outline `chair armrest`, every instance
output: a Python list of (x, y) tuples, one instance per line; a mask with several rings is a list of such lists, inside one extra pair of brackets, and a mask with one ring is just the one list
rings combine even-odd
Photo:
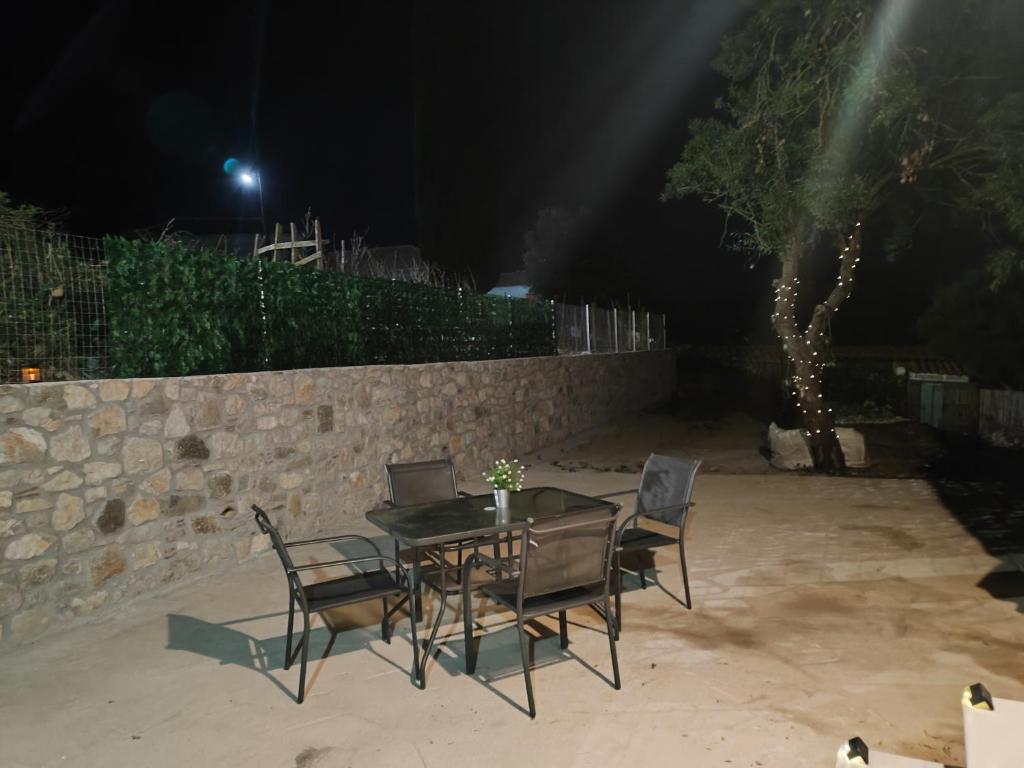
[(464, 562), (461, 570), (462, 582), (465, 586), (469, 584), (467, 580), (469, 573), (469, 569), (478, 565), (483, 564), (493, 567), (497, 571), (503, 571), (508, 572), (511, 577), (518, 577), (519, 573), (514, 567), (510, 567), (505, 563), (501, 561), (497, 561), (492, 558), (482, 554), (474, 553), (469, 556)]
[(632, 489), (626, 490), (613, 492), (594, 496), (591, 498), (605, 499), (617, 496), (630, 495), (634, 495), (638, 493), (638, 489)]
[(288, 548), (340, 541), (349, 540), (360, 540), (370, 545), (380, 557), (381, 551), (375, 542), (364, 536), (353, 534), (339, 535), (299, 541), (285, 543), (284, 546)]
[(348, 558), (296, 566), (288, 569), (289, 573), (296, 573), (319, 568), (332, 567), (370, 562), (386, 561), (396, 566), (398, 570), (402, 573), (404, 579), (408, 579), (407, 569), (397, 560), (388, 556), (380, 555), (355, 558)]

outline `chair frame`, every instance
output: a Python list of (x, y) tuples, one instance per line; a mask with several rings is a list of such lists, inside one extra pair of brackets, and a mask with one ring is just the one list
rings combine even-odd
[[(692, 501), (693, 484), (692, 479), (687, 500), (681, 504), (649, 509), (643, 508), (639, 496), (641, 488), (620, 491), (599, 495), (594, 498), (605, 499), (633, 495), (637, 496), (636, 510), (620, 523), (616, 535), (615, 558), (614, 566), (616, 586), (614, 597), (616, 634), (621, 633), (622, 623), (621, 594), (622, 588), (621, 555), (623, 551), (640, 551), (670, 545), (668, 541), (649, 545), (623, 546), (622, 539), (625, 532), (629, 527), (638, 528), (640, 518), (678, 512), (678, 517), (674, 523), (665, 523), (655, 518), (657, 522), (661, 522), (678, 528), (678, 546), (685, 598), (684, 606), (691, 611), (693, 606), (688, 576), (685, 552), (685, 532), (689, 509), (697, 504)], [(646, 589), (647, 584), (644, 568), (638, 571), (642, 589)], [(697, 459), (692, 470), (694, 477), (703, 461)]]
[[(586, 596), (580, 597), (577, 602), (563, 602), (557, 611), (559, 622), (560, 648), (565, 649), (569, 645), (567, 614), (569, 608), (600, 604), (607, 629), (614, 681), (612, 686), (618, 691), (621, 685), (616, 646), (617, 632), (614, 627), (610, 607), (610, 582), (615, 539), (615, 522), (620, 507), (616, 505), (609, 511), (604, 556), (603, 594), (597, 598)], [(525, 621), (550, 613), (545, 611), (531, 611), (525, 605), (526, 574), (529, 552), (533, 543), (531, 535), (535, 521), (532, 517), (527, 523), (522, 535), (518, 570), (510, 574), (518, 580), (515, 611), (530, 718), (537, 717), (529, 661), (529, 640), (525, 628)], [(489, 560), (475, 553), (464, 562), (462, 576), (464, 632), (466, 652), (466, 673), (471, 674), (475, 673), (477, 654), (473, 641), (470, 569)], [(589, 520), (548, 526), (536, 531), (541, 534), (563, 530), (595, 526), (604, 521)]]
[[(446, 595), (459, 593), (462, 586), (446, 587), (446, 563), (442, 563), (445, 549), (456, 552), (457, 562), (455, 570), (456, 578), (461, 578), (464, 554), (464, 550), (472, 548), (475, 553), (481, 542), (475, 540), (448, 543), (444, 547), (426, 548), (413, 548), (412, 553), (412, 564), (415, 593), (416, 616), (418, 620), (422, 619), (422, 585), (425, 583), (444, 597)], [(431, 468), (446, 469), (451, 479), (451, 485), (454, 495), (449, 498), (471, 497), (471, 494), (459, 490), (453, 461), (450, 457), (412, 462), (385, 463), (389, 497), (385, 504), (390, 507), (402, 506), (395, 499), (395, 470), (424, 469)], [(422, 578), (421, 562), (425, 556), (440, 575), (438, 584), (434, 584), (431, 580)], [(395, 559), (401, 559), (399, 541), (394, 541)], [(494, 557), (499, 560), (499, 545), (494, 542)], [(440, 614), (433, 628), (433, 635), (436, 635), (440, 620)]]
[[(289, 670), (296, 656), (301, 650), (300, 676), (296, 703), (301, 704), (304, 700), (310, 626), (310, 611), (300, 573), (313, 569), (357, 565), (379, 561), (381, 571), (386, 572), (385, 561), (395, 566), (394, 580), (396, 585), (393, 595), (403, 595), (397, 603), (389, 608), (386, 595), (381, 597), (384, 613), (381, 623), (381, 637), (389, 645), (391, 640), (390, 618), (408, 601), (413, 606), (413, 585), (406, 570), (398, 560), (382, 554), (376, 543), (362, 535), (346, 534), (289, 542), (284, 541), (264, 510), (254, 503), (251, 508), (260, 531), (270, 537), (285, 569), (289, 587), (289, 605), (284, 670)], [(293, 548), (351, 540), (361, 541), (369, 545), (376, 553), (371, 556), (344, 558), (295, 566), (287, 552)], [(419, 672), (419, 645), (417, 639), (415, 617), (410, 609), (411, 638), (413, 651), (412, 683), (422, 688)], [(292, 644), (296, 604), (302, 613), (303, 623), (302, 637), (293, 651)], [(351, 595), (335, 604), (324, 606), (320, 611), (338, 606), (375, 599), (377, 595), (354, 599)]]

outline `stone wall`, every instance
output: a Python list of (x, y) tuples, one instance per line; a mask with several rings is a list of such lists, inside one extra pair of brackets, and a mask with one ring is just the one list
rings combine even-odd
[(245, 559), (266, 548), (248, 510), (251, 503), (263, 505), (289, 537), (337, 531), (385, 498), (383, 463), (452, 455), (460, 474), (472, 475), (496, 457), (521, 455), (666, 399), (675, 390), (675, 355), (672, 351), (398, 366), (379, 366), (169, 378), (0, 386), (0, 651), (81, 617), (109, 612), (125, 600), (204, 571)]

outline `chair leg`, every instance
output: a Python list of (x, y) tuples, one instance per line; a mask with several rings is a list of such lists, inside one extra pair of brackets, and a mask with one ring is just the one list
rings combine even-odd
[(559, 619), (560, 647), (565, 650), (569, 644), (567, 620), (566, 611), (562, 610), (558, 615)]
[(614, 623), (615, 627), (615, 639), (618, 640), (622, 625), (621, 606), (622, 578), (620, 557), (617, 552), (615, 559), (614, 572), (613, 577), (615, 581), (615, 593), (614, 595), (615, 609)]
[(530, 671), (528, 638), (521, 617), (517, 621), (517, 626), (519, 634), (523, 669), (526, 686), (529, 710), (529, 715), (531, 719), (536, 718), (536, 712)]
[(645, 573), (645, 569), (641, 567), (639, 570), (639, 577), (641, 584), (642, 589), (647, 589), (647, 583)]
[(304, 623), (301, 654), (300, 675), (297, 703), (301, 704), (304, 700), (304, 693), (309, 642), (309, 627), (310, 623), (308, 611), (303, 608), (303, 617)]
[(383, 611), (383, 616), (381, 624), (381, 635), (384, 642), (390, 644), (391, 635), (390, 630), (390, 614), (388, 606), (387, 597), (382, 597)]
[(688, 575), (685, 556), (684, 543), (682, 535), (679, 540), (679, 549), (682, 574), (687, 608), (692, 610), (692, 603), (688, 579)]
[(294, 614), (295, 600), (289, 588), (289, 609), (287, 630), (285, 656), (283, 669), (286, 670), (290, 669), (292, 658), (292, 642), (294, 619)]
[(616, 642), (616, 634), (614, 629), (608, 600), (606, 596), (604, 604), (606, 623), (609, 638), (610, 650), (613, 671), (614, 687), (617, 690), (621, 688), (621, 684), (617, 657)]
[(476, 651), (474, 646), (474, 642), (472, 622), (472, 609), (471, 596), (469, 586), (471, 580), (465, 580), (463, 584), (463, 621), (464, 625), (465, 665), (466, 673), (471, 675), (475, 672), (476, 662)]

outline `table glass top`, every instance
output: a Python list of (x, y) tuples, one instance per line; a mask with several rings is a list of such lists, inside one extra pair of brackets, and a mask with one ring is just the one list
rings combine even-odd
[(552, 487), (539, 487), (511, 493), (509, 508), (505, 510), (496, 510), (493, 494), (464, 497), (424, 504), (371, 510), (365, 515), (369, 521), (393, 537), (411, 546), (421, 546), (482, 536), (494, 533), (524, 528), (528, 518), (541, 519), (594, 508), (614, 506), (611, 502)]

